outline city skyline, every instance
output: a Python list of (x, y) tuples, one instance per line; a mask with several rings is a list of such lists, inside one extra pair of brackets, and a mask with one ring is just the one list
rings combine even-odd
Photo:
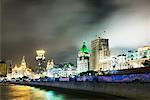
[(150, 44), (149, 34), (150, 32), (150, 9), (148, 0), (141, 0), (126, 1), (114, 0), (111, 2), (107, 0), (96, 0), (88, 1), (90, 0), (80, 1), (82, 0), (73, 1), (65, 0), (61, 1), (57, 1), (37, 0), (39, 1), (31, 0), (33, 1), (25, 0), (18, 0), (14, 1), (10, 0), (3, 0), (2, 3), (2, 48), (2, 54), (1, 56), (5, 59), (12, 59), (14, 63), (18, 64), (23, 54), (27, 57), (27, 61), (30, 66), (35, 64), (29, 61), (35, 60), (36, 52), (34, 52), (38, 49), (42, 49), (46, 50), (46, 58), (55, 59), (56, 63), (61, 63), (66, 61), (76, 63), (77, 53), (82, 44), (83, 41), (85, 41), (90, 49), (90, 41), (97, 35), (104, 38), (109, 38), (110, 50), (112, 54), (123, 53), (128, 50), (135, 49), (142, 46)]
[(68, 100), (138, 100), (149, 100), (150, 82), (150, 0), (0, 0), (0, 52), (0, 100)]

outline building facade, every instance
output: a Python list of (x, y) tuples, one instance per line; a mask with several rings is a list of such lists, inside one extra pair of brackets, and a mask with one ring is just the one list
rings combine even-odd
[(5, 61), (0, 61), (0, 77), (6, 77), (7, 75), (7, 66)]
[(12, 73), (12, 67), (13, 69), (12, 60), (7, 60), (6, 63), (7, 67), (7, 71), (8, 75), (10, 73)]
[(90, 57), (88, 48), (87, 47), (85, 44), (85, 42), (83, 42), (83, 46), (81, 48), (78, 53), (77, 62), (77, 73), (85, 72), (89, 70), (89, 57)]
[(45, 69), (49, 70), (53, 68), (54, 67), (54, 63), (53, 58), (52, 60), (48, 60), (47, 63), (47, 68)]
[(104, 39), (99, 37), (91, 41), (91, 46), (90, 61), (90, 70), (94, 70), (97, 71), (101, 69), (104, 70), (102, 69), (106, 69), (108, 68), (104, 68), (109, 66), (106, 66), (109, 64), (105, 63), (107, 62), (103, 63), (100, 61), (106, 59), (110, 56), (109, 45), (109, 40), (108, 39)]
[(127, 56), (124, 54), (120, 54), (120, 55), (112, 57), (111, 58), (111, 63), (110, 70), (117, 70), (128, 69), (129, 67), (127, 60)]
[(25, 57), (24, 55), (21, 61), (20, 67), (19, 68), (16, 64), (15, 66), (12, 70), (12, 72), (13, 73), (9, 74), (10, 75), (6, 77), (13, 78), (17, 78), (25, 76), (32, 78), (33, 76), (32, 70), (28, 68), (27, 67), (25, 59)]
[(37, 64), (36, 68), (36, 72), (34, 73), (40, 74), (44, 74), (42, 73), (46, 71), (45, 55), (45, 51), (43, 50), (37, 50), (36, 53), (37, 53), (36, 60)]
[(145, 67), (143, 63), (146, 61), (150, 61), (150, 46), (144, 46), (143, 48), (139, 48), (135, 51), (128, 51), (127, 57), (129, 66), (131, 66), (128, 68), (136, 68), (141, 67)]
[(53, 58), (52, 60), (48, 60), (47, 62), (47, 66), (46, 71), (47, 69), (46, 73), (46, 76), (51, 77), (53, 77), (52, 70), (54, 67), (54, 63)]

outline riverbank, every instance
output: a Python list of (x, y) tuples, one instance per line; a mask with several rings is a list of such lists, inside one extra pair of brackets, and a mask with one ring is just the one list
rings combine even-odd
[(14, 84), (25, 85), (32, 86), (47, 89), (57, 89), (59, 91), (64, 92), (69, 91), (69, 92), (74, 94), (74, 93), (78, 94), (83, 93), (89, 93), (89, 95), (94, 96), (98, 96), (99, 94), (103, 94), (104, 96), (109, 94), (110, 95), (109, 97), (113, 96), (117, 96), (122, 98), (123, 97), (130, 98), (138, 100), (149, 100), (150, 98), (149, 91), (150, 93), (150, 83), (106, 83), (90, 82), (58, 82), (42, 83), (36, 83), (32, 82), (28, 83), (27, 82), (24, 82), (20, 83), (16, 83)]

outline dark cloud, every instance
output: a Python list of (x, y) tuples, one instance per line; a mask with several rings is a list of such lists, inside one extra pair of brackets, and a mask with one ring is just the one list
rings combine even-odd
[[(29, 61), (30, 65), (34, 65), (30, 61), (34, 60), (35, 54), (36, 49), (42, 48), (46, 50), (46, 57), (51, 59), (52, 58), (58, 63), (69, 61), (71, 61), (75, 63), (78, 49), (82, 42), (83, 41), (88, 39), (95, 35), (99, 30), (103, 30), (104, 24), (106, 28), (107, 26), (106, 22), (111, 18), (115, 13), (123, 9), (127, 8), (136, 3), (136, 6), (142, 2), (139, 0), (134, 0), (132, 1), (128, 0), (124, 1), (120, 0), (2, 0), (2, 53), (2, 57), (6, 59), (13, 59), (14, 63), (18, 63), (20, 59), (23, 55), (27, 56), (28, 61)], [(145, 0), (143, 1), (147, 3), (149, 1)], [(145, 3), (142, 4), (145, 5)]]

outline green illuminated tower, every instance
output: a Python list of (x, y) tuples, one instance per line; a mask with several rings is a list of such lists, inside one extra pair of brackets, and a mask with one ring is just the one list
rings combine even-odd
[(78, 73), (85, 72), (89, 70), (89, 50), (86, 45), (84, 41), (83, 44), (78, 53), (77, 64), (77, 71)]

